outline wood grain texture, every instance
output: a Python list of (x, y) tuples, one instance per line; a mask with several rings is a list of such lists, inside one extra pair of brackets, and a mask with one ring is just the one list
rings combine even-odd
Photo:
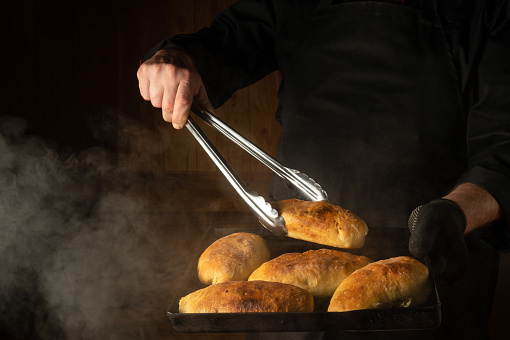
[[(250, 99), (250, 137), (253, 142), (270, 155), (274, 157), (276, 156), (279, 138), (281, 133), (281, 127), (275, 118), (275, 114), (278, 104), (277, 93), (281, 79), (280, 72), (274, 72), (261, 80), (257, 83), (249, 87)], [(255, 172), (270, 172), (268, 168), (252, 157), (250, 164), (250, 171)]]
[[(117, 46), (114, 41), (117, 34), (117, 18), (115, 2), (95, 3), (85, 6), (80, 2), (67, 2), (60, 0), (54, 0), (43, 2), (34, 1), (12, 2), (3, 4), (1, 13), (2, 31), (2, 61), (1, 114), (25, 118), (28, 124), (27, 132), (49, 140), (62, 148), (83, 149), (100, 144), (95, 138), (95, 132), (91, 127), (91, 119), (101, 115), (115, 107), (117, 95), (116, 88), (116, 69)], [(108, 75), (99, 82), (98, 75)]]
[[(140, 171), (150, 171), (158, 168), (157, 159), (158, 150), (156, 148), (157, 139), (153, 138), (152, 142), (147, 142), (151, 134), (147, 133), (154, 125), (159, 114), (157, 110), (142, 99), (139, 93), (136, 73), (141, 59), (158, 38), (156, 21), (151, 19), (153, 15), (153, 10), (156, 0), (148, 0), (144, 3), (139, 0), (119, 3), (118, 36), (118, 44), (119, 48), (118, 63), (119, 76), (118, 81), (118, 119), (119, 123), (117, 134), (119, 154), (118, 161), (120, 167)], [(140, 151), (145, 144), (150, 144), (150, 148)]]
[[(186, 172), (218, 172), (217, 168), (201, 147), (186, 130), (176, 132), (169, 123), (163, 121), (160, 109), (156, 109), (142, 99), (138, 92), (138, 85), (128, 81), (136, 90), (126, 91), (126, 85), (120, 86), (119, 103), (130, 102), (131, 108), (124, 106), (127, 111), (132, 110), (128, 115), (141, 124), (139, 133), (129, 128), (119, 130), (119, 143), (129, 152), (121, 153), (122, 165), (135, 171)], [(203, 0), (185, 1), (171, 0), (167, 1), (150, 0), (148, 4), (137, 6), (134, 2), (127, 5), (120, 5), (125, 9), (119, 19), (122, 48), (135, 49), (144, 53), (162, 38), (182, 33), (191, 33), (210, 25), (216, 15), (238, 0)], [(276, 94), (279, 82), (279, 74), (273, 73), (258, 83), (238, 91), (221, 107), (217, 109), (216, 114), (229, 125), (255, 143), (271, 155), (275, 156), (280, 132), (279, 126), (274, 117), (277, 104)], [(216, 131), (197, 119), (199, 125), (233, 168), (236, 172), (270, 172), (267, 168)], [(132, 64), (132, 60), (128, 61), (121, 55), (122, 74), (120, 78), (125, 85), (126, 77), (137, 70), (130, 70), (127, 64)], [(128, 35), (138, 36), (137, 47), (128, 46), (131, 39)], [(138, 105), (133, 105), (133, 97), (138, 99)], [(133, 27), (139, 27), (138, 34)]]
[[(235, 0), (216, 0), (212, 1), (204, 0), (193, 0), (195, 25), (194, 31), (197, 31), (203, 27), (211, 26), (210, 25), (217, 14), (232, 4), (236, 2)], [(202, 129), (207, 135), (213, 144), (215, 144), (219, 151), (232, 166), (233, 166), (231, 157), (226, 157), (230, 149), (225, 140), (219, 133), (205, 124), (198, 118), (197, 122)], [(196, 143), (195, 153), (196, 153), (196, 169), (190, 169), (187, 171), (218, 171), (217, 167), (210, 159), (201, 147)], [(226, 120), (225, 118), (228, 114), (230, 105), (233, 105), (233, 100), (231, 99), (215, 112), (221, 120)]]
[[(170, 123), (164, 121), (161, 116), (161, 110), (158, 110), (156, 125), (159, 137), (157, 148), (159, 152), (158, 157), (158, 165), (161, 171), (192, 171), (196, 169), (196, 150), (197, 144), (195, 140), (186, 129), (179, 131), (175, 130)], [(195, 22), (193, 1), (157, 1), (158, 12), (156, 17), (158, 37), (158, 41), (166, 37), (170, 37), (177, 34), (189, 33), (195, 31)]]

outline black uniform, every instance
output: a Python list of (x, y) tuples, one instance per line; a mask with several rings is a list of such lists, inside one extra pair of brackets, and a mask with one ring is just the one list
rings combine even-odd
[[(238, 89), (251, 84), (278, 68), (282, 75), (277, 116), (282, 126), (277, 158), (285, 165), (303, 171), (323, 186), (332, 202), (359, 214), (370, 227), (406, 227), (409, 214), (417, 206), (444, 195), (459, 182), (474, 182), (489, 191), (502, 205), (506, 212), (510, 211), (510, 1), (465, 1), (457, 0), (429, 1), (392, 0), (379, 1), (242, 0), (219, 15), (210, 27), (190, 35), (181, 35), (162, 41), (146, 57), (165, 47), (181, 46), (193, 55), (213, 106), (218, 107)], [(290, 196), (281, 180), (273, 180), (273, 199), (282, 199)], [(497, 256), (492, 264), (484, 267), (496, 268)]]

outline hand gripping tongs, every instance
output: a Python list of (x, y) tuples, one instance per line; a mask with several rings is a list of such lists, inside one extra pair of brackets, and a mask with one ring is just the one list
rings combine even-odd
[[(222, 121), (217, 117), (194, 102), (191, 107), (191, 111), (201, 118), (209, 125), (217, 130), (261, 162), (282, 178), (297, 197), (304, 200), (314, 201), (327, 200), (327, 192), (323, 190), (319, 184), (305, 174), (293, 169), (288, 168), (284, 166), (261, 149), (252, 143)], [(280, 216), (276, 210), (260, 196), (255, 192), (251, 191), (247, 191), (246, 186), (242, 180), (233, 170), (216, 148), (191, 117), (189, 115), (186, 126), (191, 133), (218, 167), (237, 192), (246, 202), (263, 226), (270, 231), (280, 236), (287, 235), (287, 230), (284, 219)]]

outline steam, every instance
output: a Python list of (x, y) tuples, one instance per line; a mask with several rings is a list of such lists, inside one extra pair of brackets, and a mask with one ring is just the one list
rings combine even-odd
[[(172, 296), (170, 289), (189, 262), (195, 240), (193, 232), (178, 228), (179, 221), (168, 221), (164, 215), (146, 213), (151, 202), (143, 189), (146, 178), (118, 170), (113, 155), (105, 149), (91, 149), (78, 154), (64, 155), (58, 152), (46, 141), (26, 134), (27, 123), (20, 118), (0, 117), (0, 338), (3, 332), (13, 338), (26, 339), (133, 339), (154, 338), (154, 334), (167, 334), (170, 330), (165, 313)], [(179, 255), (171, 249), (172, 245), (184, 249)], [(163, 199), (173, 200), (171, 194)]]

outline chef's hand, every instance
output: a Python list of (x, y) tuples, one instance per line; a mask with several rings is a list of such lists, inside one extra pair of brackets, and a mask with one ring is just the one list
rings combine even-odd
[(411, 233), (409, 244), (409, 249), (412, 255), (418, 257), (423, 257), (428, 256), (431, 262), (431, 266), (438, 280), (449, 283), (459, 280), (466, 272), (469, 266), (469, 259), (467, 247), (464, 238), (464, 232), (466, 228), (466, 219), (464, 214), (460, 207), (453, 201), (445, 199), (439, 199), (430, 202), (415, 209), (410, 216), (409, 221), (409, 226)]
[(154, 107), (158, 108), (162, 108), (162, 115), (164, 120), (173, 124), (174, 128), (180, 129), (185, 125), (193, 99), (201, 106), (210, 111), (214, 112), (213, 108), (209, 100), (204, 86), (202, 80), (195, 67), (191, 57), (184, 51), (177, 49), (164, 49), (159, 51), (151, 58), (142, 64), (139, 68), (137, 74), (141, 96), (146, 100), (151, 102)]

